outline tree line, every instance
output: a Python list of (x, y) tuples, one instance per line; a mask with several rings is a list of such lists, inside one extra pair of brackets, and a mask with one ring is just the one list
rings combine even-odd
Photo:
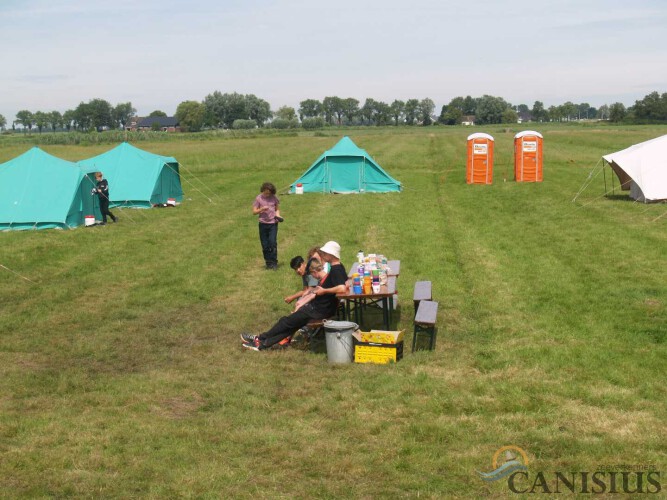
[[(300, 102), (298, 110), (286, 105), (273, 112), (268, 102), (252, 94), (226, 93), (215, 91), (205, 97), (203, 101), (184, 101), (178, 105), (175, 115), (183, 130), (195, 132), (207, 128), (241, 129), (261, 127), (314, 129), (329, 126), (361, 125), (366, 126), (407, 125), (455, 125), (472, 121), (477, 125), (526, 122), (559, 122), (586, 119), (596, 119), (632, 123), (654, 123), (667, 122), (667, 93), (652, 92), (628, 108), (619, 102), (594, 108), (587, 103), (577, 104), (570, 102), (547, 108), (538, 100), (530, 107), (525, 104), (513, 105), (502, 98), (488, 95), (480, 97), (456, 97), (441, 108), (439, 116), (434, 115), (435, 105), (431, 98), (398, 100), (388, 103), (369, 98), (362, 104), (356, 98), (332, 96), (322, 99), (307, 99)], [(34, 128), (41, 132), (45, 130), (77, 130), (81, 131), (124, 128), (137, 113), (131, 102), (112, 105), (104, 99), (96, 98), (63, 113), (22, 110), (17, 113), (12, 128), (18, 125), (29, 132)], [(5, 129), (8, 121), (0, 114), (0, 129)], [(163, 111), (155, 110), (149, 116), (168, 116)]]

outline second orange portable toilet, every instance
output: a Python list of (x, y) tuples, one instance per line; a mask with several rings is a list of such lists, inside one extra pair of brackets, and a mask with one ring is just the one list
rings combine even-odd
[(467, 158), (466, 181), (469, 184), (492, 184), (493, 176), (493, 161), (494, 139), (491, 135), (484, 133), (474, 133), (467, 137)]
[(516, 182), (542, 182), (543, 178), (543, 137), (540, 133), (533, 131), (524, 131), (516, 134), (514, 141), (515, 156), (514, 161), (514, 177)]

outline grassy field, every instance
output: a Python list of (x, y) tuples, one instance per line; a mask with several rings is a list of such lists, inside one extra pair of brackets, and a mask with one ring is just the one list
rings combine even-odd
[[(666, 133), (665, 127), (544, 126), (544, 183), (512, 183), (512, 136), (521, 128), (486, 128), (496, 139), (495, 183), (489, 187), (465, 185), (465, 140), (470, 128), (350, 129), (351, 138), (405, 186), (401, 194), (350, 196), (317, 195), (283, 196), (278, 272), (264, 271), (251, 203), (265, 179), (284, 189), (343, 134), (337, 130), (299, 136), (141, 143), (140, 147), (181, 161), (185, 201), (177, 209), (119, 210), (121, 223), (104, 227), (0, 233), (0, 337), (0, 497), (242, 497), (287, 498), (504, 497), (510, 495), (506, 481), (483, 482), (475, 471), (492, 471), (492, 456), (504, 444), (526, 450), (531, 471), (591, 471), (608, 464), (652, 465), (667, 475), (667, 389), (664, 382), (667, 346), (667, 206), (636, 204), (623, 195), (605, 197), (602, 174), (571, 202), (602, 155)], [(261, 332), (289, 310), (281, 299), (300, 285), (287, 263), (291, 257), (332, 239), (341, 243), (344, 263), (352, 262), (359, 249), (402, 260), (396, 326), (412, 337), (412, 289), (416, 280), (431, 279), (439, 305), (437, 351), (409, 354), (395, 366), (329, 365), (325, 355), (292, 350), (257, 354), (240, 348), (239, 331)], [(98, 146), (43, 146), (47, 152), (71, 160), (91, 157), (112, 147)], [(0, 163), (26, 151), (27, 145), (0, 137)]]

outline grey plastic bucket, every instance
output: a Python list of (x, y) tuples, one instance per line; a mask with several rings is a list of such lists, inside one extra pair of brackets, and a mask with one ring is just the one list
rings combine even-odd
[(353, 360), (354, 353), (353, 338), (351, 334), (359, 328), (356, 323), (345, 321), (341, 321), (325, 320), (323, 323), (325, 332), (328, 362), (333, 363), (351, 363)]

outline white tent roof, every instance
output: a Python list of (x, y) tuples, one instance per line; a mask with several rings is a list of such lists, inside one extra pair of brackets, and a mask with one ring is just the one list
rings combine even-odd
[(667, 134), (654, 139), (631, 146), (623, 150), (603, 156), (616, 172), (621, 180), (622, 184), (625, 184), (621, 175), (617, 169), (619, 169), (634, 181), (641, 190), (646, 200), (660, 200), (667, 199)]

